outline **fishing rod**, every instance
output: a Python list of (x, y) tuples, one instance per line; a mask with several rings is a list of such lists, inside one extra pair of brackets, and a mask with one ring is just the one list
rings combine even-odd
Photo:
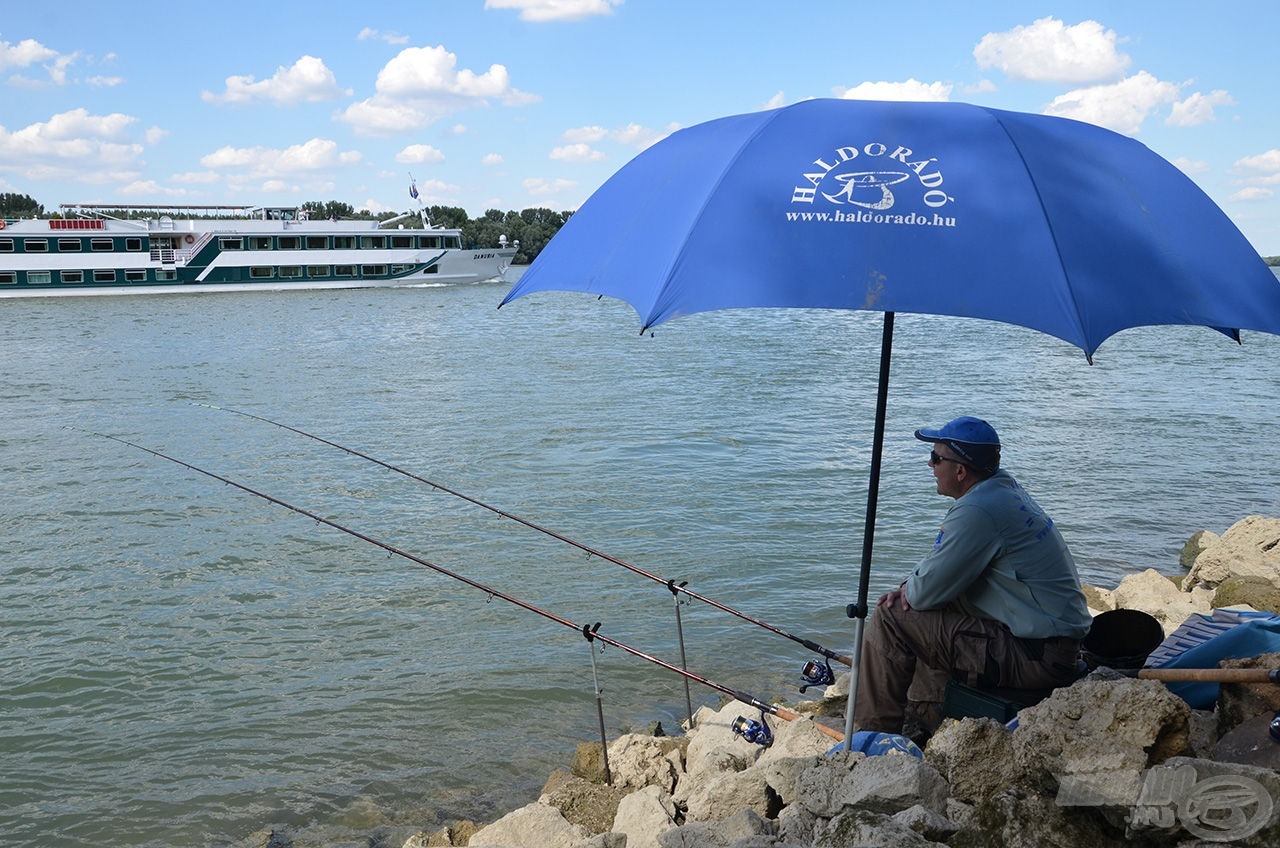
[[(249, 486), (159, 451), (119, 437), (64, 424), (68, 428), (113, 441), (176, 464), (303, 516), (479, 590), (491, 598), (495, 597), (580, 633), (590, 642), (596, 640), (680, 675), (685, 678), (725, 694), (766, 714), (788, 721), (801, 720), (803, 716), (782, 706), (768, 703), (749, 694), (719, 683), (680, 667), (598, 632), (600, 623), (582, 626), (540, 607), (415, 555), (397, 547)], [(740, 717), (732, 725), (736, 733), (762, 745), (772, 740), (766, 726)], [(813, 726), (822, 733), (840, 742), (844, 741), (843, 733), (813, 721)], [(597, 681), (597, 699), (600, 691)]]
[[(611, 563), (663, 585), (678, 599), (681, 594), (706, 604), (797, 643), (829, 660), (834, 660), (847, 666), (853, 665), (851, 659), (810, 640), (800, 637), (687, 588), (687, 581), (677, 583), (674, 579), (667, 579), (531, 521), (358, 450), (280, 422), (248, 412), (199, 402), (197, 405), (242, 416), (274, 426), (338, 449), (494, 513)], [(829, 664), (814, 661), (806, 664), (801, 674), (807, 683), (801, 687), (801, 693), (811, 686), (827, 685), (835, 681)], [(679, 628), (679, 605), (677, 604), (677, 624)], [(681, 634), (681, 649), (683, 654), (683, 639)]]

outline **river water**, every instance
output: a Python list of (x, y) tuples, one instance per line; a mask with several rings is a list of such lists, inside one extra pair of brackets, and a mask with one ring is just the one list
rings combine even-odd
[[(486, 819), (534, 799), (548, 771), (566, 764), (576, 744), (597, 737), (590, 645), (575, 631), (211, 478), (94, 434), (119, 436), (234, 480), (449, 569), (669, 661), (678, 661), (672, 598), (666, 587), (321, 443), (204, 404), (243, 409), (338, 441), (523, 517), (806, 638), (846, 653), (861, 543), (881, 320), (880, 314), (755, 310), (692, 315), (642, 337), (629, 306), (572, 294), (532, 295), (496, 311), (506, 286), (14, 300), (0, 302), (0, 479), (4, 479), (0, 568), (0, 845), (225, 845), (268, 826), (338, 845), (390, 844), (455, 817)], [(1280, 339), (1247, 333), (1243, 347), (1208, 329), (1156, 328), (1127, 331), (1103, 344), (1090, 367), (1078, 349), (1028, 330), (980, 321), (898, 315), (872, 592), (894, 585), (927, 548), (948, 502), (934, 493), (925, 448), (910, 432), (963, 413), (987, 417), (1003, 434), (1006, 464), (1058, 521), (1086, 581), (1111, 587), (1127, 572), (1150, 567), (1176, 574), (1179, 548), (1196, 529), (1221, 531), (1246, 514), (1280, 515), (1276, 462)], [(698, 675), (771, 701), (794, 699), (805, 649), (705, 605), (682, 606), (689, 665)], [(674, 731), (686, 709), (680, 677), (613, 648), (596, 653), (609, 735), (658, 720)], [(716, 702), (719, 692), (694, 685), (694, 704)]]

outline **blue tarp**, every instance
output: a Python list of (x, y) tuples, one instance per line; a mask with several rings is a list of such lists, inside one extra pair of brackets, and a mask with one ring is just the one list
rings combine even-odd
[[(1272, 613), (1218, 609), (1210, 616), (1197, 614), (1190, 617), (1149, 656), (1147, 666), (1153, 668), (1216, 668), (1222, 659), (1245, 658), (1267, 653), (1280, 652), (1280, 616)], [(1168, 688), (1196, 709), (1213, 709), (1219, 693), (1219, 685), (1215, 683), (1168, 683)]]

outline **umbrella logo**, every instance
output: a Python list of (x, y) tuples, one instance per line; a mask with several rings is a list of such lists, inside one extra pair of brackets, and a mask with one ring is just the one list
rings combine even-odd
[[(840, 191), (833, 195), (823, 192), (823, 196), (833, 203), (842, 205), (846, 203), (869, 209), (882, 210), (891, 208), (894, 204), (895, 198), (889, 187), (895, 185), (908, 179), (910, 175), (902, 172), (860, 172), (834, 175), (834, 181), (843, 185)], [(873, 202), (857, 199), (855, 192), (866, 189), (873, 190), (869, 193), (873, 195), (875, 189), (880, 189), (880, 197)], [(860, 195), (864, 197), (868, 195), (868, 191), (861, 191)]]
[[(853, 206), (879, 213), (892, 209), (899, 200), (892, 188), (913, 179), (922, 190), (919, 201), (928, 209), (939, 210), (956, 199), (943, 190), (944, 177), (935, 157), (919, 156), (910, 148), (872, 142), (859, 146), (842, 146), (811, 161), (814, 170), (807, 167), (793, 187), (791, 203), (813, 206), (819, 195), (835, 206)], [(863, 213), (853, 213), (855, 221), (885, 223), (928, 223), (945, 226), (956, 226), (954, 217), (927, 216), (913, 221), (899, 215), (879, 215), (869, 218)], [(846, 220), (844, 213), (836, 211), (837, 220)]]

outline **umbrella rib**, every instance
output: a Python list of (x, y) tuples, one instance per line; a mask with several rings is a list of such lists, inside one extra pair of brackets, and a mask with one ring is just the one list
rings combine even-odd
[(1085, 332), (1081, 318), (1080, 304), (1069, 274), (1062, 259), (1062, 253), (1055, 228), (1047, 212), (1039, 186), (1032, 171), (1028, 165), (1020, 147), (998, 115), (989, 110), (987, 110), (1005, 135), (1015, 152), (1033, 189), (1038, 206), (1041, 210), (1045, 225), (1054, 246), (1054, 250), (1064, 282), (1074, 309), (1074, 316), (1088, 364), (1093, 365), (1092, 355), (1093, 351), (1089, 346), (1090, 341)]
[[(749, 145), (775, 120), (782, 109), (774, 109), (769, 117), (761, 122), (755, 130), (745, 137), (731, 156), (726, 157), (715, 182), (709, 191), (705, 192), (704, 198), (697, 211), (692, 217), (689, 228), (691, 232), (703, 216), (711, 198), (728, 173)], [(660, 297), (651, 308), (648, 316), (644, 319), (640, 334), (644, 334), (651, 328), (665, 319), (663, 301)], [(681, 242), (680, 248), (672, 258), (664, 278), (670, 279), (673, 269), (679, 265), (688, 245), (688, 239)]]

